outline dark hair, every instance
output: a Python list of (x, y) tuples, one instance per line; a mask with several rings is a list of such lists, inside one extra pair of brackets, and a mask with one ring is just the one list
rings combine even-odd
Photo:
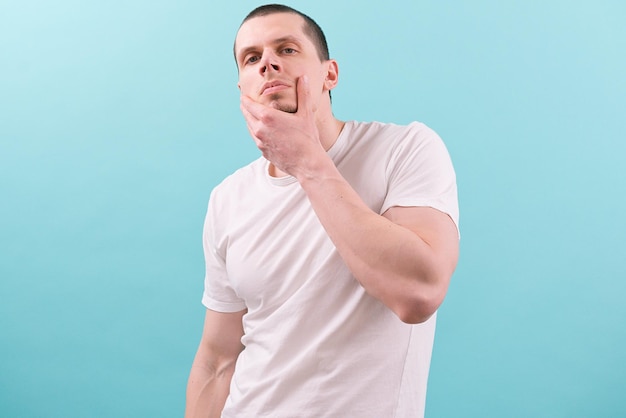
[[(321, 61), (325, 61), (330, 59), (329, 51), (326, 38), (321, 28), (312, 18), (301, 12), (288, 6), (280, 4), (268, 4), (257, 7), (253, 10), (245, 17), (240, 26), (250, 19), (261, 16), (265, 16), (277, 13), (290, 13), (299, 15), (304, 19), (305, 23), (303, 30), (305, 34), (309, 37), (316, 47), (318, 55)], [(235, 46), (232, 51), (235, 53)]]

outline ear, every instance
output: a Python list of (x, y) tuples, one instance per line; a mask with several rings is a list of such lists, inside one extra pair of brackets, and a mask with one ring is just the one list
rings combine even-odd
[(326, 75), (324, 83), (324, 89), (329, 91), (335, 88), (338, 83), (338, 77), (339, 73), (338, 66), (336, 60), (331, 59), (326, 62), (327, 66), (326, 71)]

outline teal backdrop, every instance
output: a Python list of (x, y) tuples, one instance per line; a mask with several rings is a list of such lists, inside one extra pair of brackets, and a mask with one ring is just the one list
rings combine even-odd
[[(242, 17), (260, 3), (247, 1), (149, 0), (78, 1), (0, 0), (0, 417), (182, 417), (187, 374), (200, 337), (204, 309), (200, 302), (203, 285), (201, 230), (209, 192), (222, 178), (259, 155), (240, 116), (236, 69), (232, 57), (232, 42)], [(626, 417), (626, 244), (626, 3), (620, 0), (573, 1), (404, 1), (368, 2), (319, 0), (288, 3), (314, 17), (326, 31), (332, 55), (340, 64), (340, 84), (333, 94), (335, 114), (338, 118), (406, 123), (417, 119), (437, 130), (447, 144), (457, 171), (461, 212), (462, 254), (446, 300), (440, 310), (427, 401), (427, 417)]]

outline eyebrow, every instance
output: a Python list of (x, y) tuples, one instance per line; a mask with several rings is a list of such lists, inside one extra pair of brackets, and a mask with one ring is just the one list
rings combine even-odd
[[(294, 43), (299, 46), (301, 44), (301, 40), (298, 38), (290, 35), (282, 37), (274, 39), (270, 43), (273, 45), (277, 45), (287, 43)], [(242, 49), (237, 55), (237, 61), (240, 62), (249, 52), (253, 52), (259, 48), (256, 46), (249, 46)]]

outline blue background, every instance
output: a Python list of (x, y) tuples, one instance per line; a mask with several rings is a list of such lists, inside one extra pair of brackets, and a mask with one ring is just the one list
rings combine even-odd
[[(226, 175), (259, 155), (239, 113), (236, 67), (232, 58), (232, 42), (242, 17), (260, 2), (164, 1), (0, 0), (0, 417), (182, 417), (187, 374), (200, 336), (204, 309), (200, 304), (203, 276), (201, 229), (210, 190)], [(338, 118), (406, 123), (419, 119), (438, 131), (448, 146), (457, 170), (461, 209), (462, 255), (447, 298), (440, 310), (426, 413), (432, 417), (625, 417), (626, 287), (626, 196), (626, 4), (621, 1), (412, 1), (375, 3), (321, 0), (289, 3), (314, 17), (326, 31), (333, 57), (340, 63), (340, 84), (333, 94), (335, 114)]]

